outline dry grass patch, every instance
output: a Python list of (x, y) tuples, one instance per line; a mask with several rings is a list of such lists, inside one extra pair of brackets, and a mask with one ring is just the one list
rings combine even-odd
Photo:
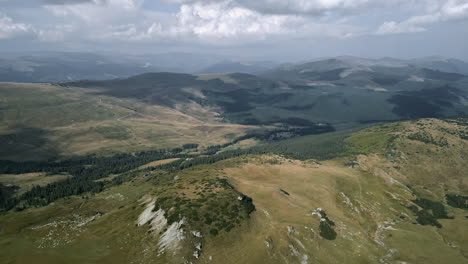
[(177, 158), (175, 158), (171, 159), (160, 160), (152, 162), (151, 162), (147, 164), (143, 165), (136, 169), (138, 170), (147, 169), (145, 168), (155, 167), (161, 165), (167, 164), (173, 162), (180, 159)]
[(0, 183), (7, 186), (12, 185), (20, 187), (17, 194), (21, 194), (30, 190), (34, 186), (44, 186), (51, 183), (67, 179), (70, 175), (48, 175), (45, 173), (28, 173), (24, 174), (0, 174)]

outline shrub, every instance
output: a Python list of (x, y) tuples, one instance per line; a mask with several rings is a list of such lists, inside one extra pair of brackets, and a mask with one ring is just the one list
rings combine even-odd
[(209, 229), (211, 230), (209, 231), (211, 235), (216, 236), (218, 235), (218, 230), (214, 228), (211, 228), (213, 229)]
[(468, 196), (454, 195), (452, 195), (448, 194), (447, 196), (446, 194), (447, 204), (455, 208), (468, 209)]
[(319, 228), (320, 230), (320, 236), (328, 240), (335, 240), (337, 236), (337, 234), (333, 228), (332, 225), (330, 225), (328, 221), (321, 221), (320, 224)]

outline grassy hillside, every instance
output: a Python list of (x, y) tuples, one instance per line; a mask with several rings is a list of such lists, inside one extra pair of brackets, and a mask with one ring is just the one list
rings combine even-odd
[[(182, 164), (202, 158), (171, 163), (160, 162), (145, 166), (125, 174), (128, 180), (117, 186), (109, 186), (96, 195), (88, 193), (59, 200), (45, 207), (27, 209), (21, 212), (9, 212), (1, 215), (0, 244), (3, 248), (0, 257), (8, 263), (30, 262), (33, 258), (36, 263), (183, 263), (188, 261), (195, 263), (445, 263), (466, 263), (468, 255), (468, 241), (465, 237), (467, 216), (464, 200), (468, 198), (468, 183), (466, 179), (468, 148), (468, 124), (466, 119), (422, 119), (417, 121), (392, 123), (351, 131), (301, 137), (255, 147), (274, 154), (248, 154), (256, 151), (241, 151), (239, 157), (229, 158), (228, 150), (214, 156), (205, 158), (208, 164), (188, 167)], [(333, 146), (333, 152), (322, 153), (322, 144)], [(220, 155), (225, 155), (226, 159), (214, 159)], [(318, 151), (306, 151), (316, 147)]]
[[(131, 98), (119, 98), (101, 94), (92, 89), (70, 88), (47, 84), (32, 84), (0, 83), (0, 140), (2, 144), (0, 151), (0, 159), (23, 160), (44, 160), (60, 157), (64, 158), (79, 155), (86, 155), (94, 153), (105, 155), (117, 152), (126, 152), (177, 147), (187, 143), (196, 143), (202, 146), (228, 142), (237, 135), (241, 135), (250, 128), (245, 126), (221, 123), (212, 109), (194, 103), (184, 104), (179, 107), (171, 108), (159, 105), (150, 104)], [(183, 114), (182, 109), (190, 111), (191, 115)]]
[[(393, 60), (374, 61), (351, 59), (332, 59), (279, 68), (276, 73), (263, 77), (246, 74), (208, 74), (198, 75), (167, 73), (148, 73), (128, 78), (102, 81), (77, 81), (54, 84), (34, 84), (0, 83), (0, 140), (5, 143), (0, 151), (0, 159), (21, 160), (44, 160), (91, 154), (106, 155), (118, 152), (127, 152), (177, 147), (189, 143), (199, 144), (201, 148), (211, 145), (227, 143), (254, 128), (264, 130), (265, 126), (284, 128), (330, 126), (340, 129), (381, 121), (413, 119), (417, 118), (458, 116), (468, 113), (468, 77), (458, 73), (448, 73), (409, 65)], [(294, 73), (295, 77), (285, 76)]]
[(0, 82), (53, 82), (70, 80), (91, 79), (106, 79), (120, 77), (126, 77), (150, 71), (161, 71), (161, 67), (154, 66), (147, 61), (142, 60), (138, 58), (116, 57), (86, 53), (59, 53), (52, 52), (50, 53), (38, 54), (8, 59), (0, 59)]
[(63, 83), (64, 86), (94, 89), (99, 94), (121, 98), (134, 99), (150, 104), (162, 105), (174, 108), (178, 105), (193, 102), (215, 109), (227, 122), (250, 125), (265, 125), (280, 124), (293, 126), (316, 122), (330, 123), (337, 126), (350, 125), (375, 121), (454, 116), (468, 112), (468, 92), (467, 88), (468, 77), (457, 73), (449, 73), (411, 66), (383, 66), (379, 64), (371, 67), (349, 62), (345, 63), (335, 59), (276, 69), (263, 77), (245, 74), (212, 75), (197, 75), (162, 73), (149, 73), (130, 78), (105, 81), (84, 81)]

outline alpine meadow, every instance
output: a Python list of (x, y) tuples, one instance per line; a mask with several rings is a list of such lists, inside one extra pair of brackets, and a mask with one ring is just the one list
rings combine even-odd
[(0, 264), (87, 264), (91, 263), (136, 264), (258, 264), (464, 264), (468, 263), (468, 61), (468, 0), (385, 0), (254, 0), (52, 0), (30, 1), (0, 0)]

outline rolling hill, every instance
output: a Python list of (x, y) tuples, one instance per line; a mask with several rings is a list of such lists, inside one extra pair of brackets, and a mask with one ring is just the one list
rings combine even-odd
[[(186, 143), (196, 143), (205, 146), (212, 144), (225, 143), (253, 129), (265, 129), (261, 126), (276, 127), (313, 127), (318, 125), (331, 126), (337, 129), (358, 126), (365, 123), (431, 117), (446, 117), (468, 114), (468, 77), (457, 73), (449, 73), (402, 65), (397, 61), (372, 62), (362, 59), (336, 59), (278, 68), (272, 76), (259, 76), (238, 73), (222, 74), (147, 73), (123, 79), (70, 81), (51, 84), (28, 84), (0, 83), (0, 134), (6, 144), (2, 152), (3, 159), (28, 159), (39, 156), (44, 159), (61, 156), (83, 155), (145, 150), (156, 147), (163, 148), (180, 146)], [(103, 144), (95, 144), (96, 140)]]
[[(268, 154), (255, 154), (251, 151), (238, 156), (178, 169), (163, 165), (122, 174), (127, 180), (118, 185), (108, 185), (102, 192), (79, 195), (56, 201), (48, 206), (0, 215), (2, 226), (0, 239), (2, 259), (15, 263), (34, 261), (38, 263), (129, 263), (207, 263), (403, 263), (439, 263), (446, 261), (453, 263), (466, 263), (468, 246), (466, 238), (466, 205), (468, 185), (466, 179), (467, 119), (423, 119), (417, 121), (386, 124), (358, 130), (297, 138), (275, 143), (295, 149), (294, 153), (302, 153), (311, 147), (318, 150), (298, 159), (273, 144), (261, 145), (270, 150)], [(345, 147), (336, 149), (328, 145), (318, 148), (328, 137), (331, 142), (342, 141)], [(319, 150), (326, 151), (335, 150), (325, 160)]]
[[(148, 104), (134, 98), (120, 98), (102, 94), (98, 95), (99, 91), (74, 87), (70, 88), (48, 84), (35, 84), (1, 83), (0, 88), (0, 140), (2, 144), (0, 151), (0, 159), (23, 160), (44, 160), (93, 154), (106, 155), (115, 153), (179, 147), (187, 143), (195, 143), (205, 146), (227, 142), (251, 130), (251, 127), (220, 122), (215, 111), (194, 103), (189, 103), (172, 108), (162, 105)], [(190, 115), (184, 114), (188, 111)]]
[(232, 61), (228, 60), (224, 61), (211, 65), (198, 73), (205, 74), (219, 74), (240, 73), (244, 73), (255, 74), (267, 71), (272, 69), (278, 66), (278, 63), (269, 61), (262, 62), (252, 61), (254, 62)]
[(405, 263), (466, 263), (468, 259), (467, 221), (468, 217), (468, 76), (453, 68), (449, 73), (446, 64), (428, 65), (432, 59), (406, 61), (387, 58), (374, 60), (346, 57), (338, 57), (297, 64), (285, 65), (258, 75), (242, 73), (216, 74), (196, 74), (161, 72), (104, 80), (77, 80), (49, 83), (0, 82), (0, 262), (8, 263), (360, 263), (400, 264)]
[(167, 71), (174, 72), (197, 72), (222, 60), (219, 56), (201, 54), (179, 53), (147, 54), (139, 55), (105, 54), (69, 52), (40, 52), (24, 56), (5, 56), (0, 61), (0, 82), (56, 82), (87, 79), (92, 80), (103, 80), (117, 78), (124, 78), (143, 73)]
[(125, 79), (106, 81), (84, 81), (64, 83), (60, 85), (97, 89), (102, 93), (118, 97), (133, 98), (155, 104), (162, 104), (172, 107), (180, 102), (194, 101), (202, 105), (216, 108), (225, 120), (232, 123), (251, 125), (277, 124), (298, 125), (316, 122), (345, 126), (378, 120), (395, 120), (416, 118), (453, 116), (467, 113), (468, 77), (457, 73), (449, 73), (411, 66), (386, 66), (363, 66), (364, 63), (353, 63), (336, 59), (279, 68), (262, 76), (237, 73), (221, 75), (212, 74), (200, 75), (161, 73), (149, 73)]

